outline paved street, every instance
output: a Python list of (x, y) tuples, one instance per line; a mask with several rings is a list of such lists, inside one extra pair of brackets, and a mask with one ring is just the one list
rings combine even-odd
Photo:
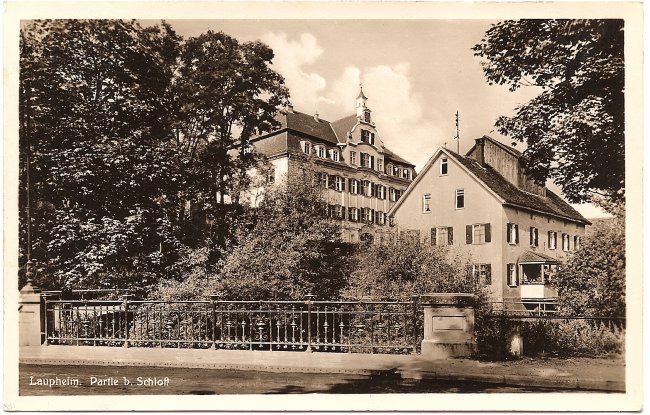
[[(343, 374), (279, 373), (248, 371), (172, 368), (138, 367), (38, 365), (20, 364), (20, 395), (63, 395), (160, 394), (173, 395), (192, 394), (196, 395), (237, 394), (340, 393), (463, 393), (486, 392), (566, 392), (571, 390), (559, 389), (509, 387), (473, 382), (405, 379), (393, 371), (381, 371), (368, 375)], [(61, 383), (74, 383), (78, 379), (79, 385), (41, 385), (37, 383), (56, 382), (56, 378)], [(125, 378), (131, 383), (125, 386)]]

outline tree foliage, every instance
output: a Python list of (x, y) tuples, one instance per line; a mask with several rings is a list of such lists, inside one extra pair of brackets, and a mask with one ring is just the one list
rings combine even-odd
[(588, 236), (580, 247), (568, 261), (565, 267), (558, 272), (554, 281), (558, 288), (558, 308), (564, 314), (584, 316), (625, 317), (626, 260), (625, 255), (625, 221), (623, 216), (618, 216), (613, 218), (601, 220), (595, 223)]
[(45, 288), (151, 287), (163, 272), (179, 268), (174, 266), (190, 248), (208, 247), (211, 253), (225, 243), (219, 236), (229, 228), (228, 222), (244, 210), (237, 204), (225, 205), (223, 197), (239, 187), (234, 186), (257, 158), (251, 151), (226, 151), (239, 142), (240, 150), (248, 147), (250, 136), (270, 130), (277, 106), (288, 99), (282, 77), (268, 68), (274, 53), (259, 41), (241, 44), (223, 33), (211, 33), (184, 41), (164, 22), (154, 27), (142, 27), (135, 21), (109, 20), (45, 20), (26, 23), (22, 29), (20, 47), (21, 261), (26, 260), (26, 158), (29, 154), (33, 247), (32, 257), (42, 270), (38, 283)]
[(623, 20), (603, 20), (528, 20), (506, 21), (493, 25), (479, 44), (474, 46), (475, 55), (480, 56), (484, 73), (490, 84), (508, 85), (513, 92), (522, 86), (539, 88), (540, 93), (531, 101), (516, 108), (516, 114), (511, 117), (502, 116), (495, 122), (499, 132), (527, 145), (524, 154), (529, 157), (528, 172), (542, 184), (548, 177), (559, 185), (571, 202), (587, 202), (595, 193), (617, 202), (624, 199), (624, 41)]
[(417, 295), (435, 292), (456, 292), (471, 293), (483, 295), (482, 289), (473, 278), (468, 275), (467, 270), (468, 259), (444, 247), (425, 245), (416, 240), (405, 238), (399, 238), (385, 244), (373, 244), (362, 247), (352, 261), (355, 265), (348, 285), (344, 291), (344, 296), (352, 298), (394, 299), (409, 300), (411, 295)]

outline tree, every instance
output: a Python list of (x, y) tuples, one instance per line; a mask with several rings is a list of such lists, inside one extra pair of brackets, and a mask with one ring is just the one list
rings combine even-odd
[[(172, 298), (195, 295), (205, 298), (212, 293), (218, 294), (222, 299), (235, 300), (301, 300), (310, 292), (320, 299), (336, 298), (345, 282), (346, 275), (345, 258), (349, 253), (350, 247), (341, 242), (341, 232), (340, 223), (328, 217), (325, 203), (314, 170), (307, 164), (292, 170), (292, 174), (276, 185), (265, 189), (264, 196), (258, 208), (251, 208), (247, 216), (239, 221), (232, 244), (218, 265), (219, 272), (209, 273), (202, 278), (198, 276), (191, 281), (165, 282), (158, 291), (167, 298)], [(196, 270), (190, 275), (199, 275)]]
[[(201, 206), (202, 213), (213, 223), (208, 238), (221, 248), (226, 244), (228, 223), (226, 219), (237, 206), (239, 199), (238, 191), (248, 184), (247, 171), (260, 162), (249, 143), (252, 137), (268, 132), (279, 125), (275, 117), (278, 107), (287, 104), (288, 96), (283, 77), (269, 67), (275, 54), (269, 47), (258, 41), (241, 43), (222, 32), (209, 31), (197, 37), (190, 38), (183, 44), (175, 87), (178, 111), (175, 123), (175, 145), (184, 162), (188, 185), (183, 192), (183, 197)], [(225, 203), (226, 196), (236, 203)]]
[(499, 132), (527, 145), (524, 154), (530, 159), (526, 169), (540, 184), (549, 178), (561, 187), (566, 197), (572, 202), (589, 202), (592, 196), (599, 195), (613, 201), (624, 201), (624, 58), (623, 53), (624, 37), (623, 20), (606, 19), (602, 20), (528, 20), (506, 21), (491, 26), (480, 43), (474, 46), (475, 55), (486, 59), (482, 62), (483, 71), (490, 84), (508, 85), (513, 92), (523, 86), (539, 88), (540, 94), (530, 101), (516, 108), (516, 114), (511, 117), (502, 116), (495, 122)]
[(625, 268), (626, 264), (625, 253), (625, 223), (624, 216), (620, 215), (613, 218), (600, 220), (594, 224), (582, 245), (568, 261), (565, 267), (558, 271), (554, 280), (558, 290), (558, 310), (564, 314), (582, 316), (625, 317)]
[[(169, 25), (142, 28), (138, 23), (118, 20), (46, 20), (30, 22), (21, 30), (20, 81), (20, 146), (22, 161), (29, 153), (31, 180), (30, 193), (33, 200), (33, 256), (44, 269), (39, 284), (47, 288), (91, 287), (143, 287), (151, 284), (156, 275), (173, 256), (162, 256), (161, 251), (176, 244), (167, 210), (178, 203), (170, 198), (180, 179), (175, 165), (173, 148), (169, 144), (172, 134), (169, 98), (178, 39)], [(24, 256), (26, 249), (24, 238), (20, 248)], [(21, 222), (24, 235), (26, 224), (24, 215)], [(26, 168), (24, 163), (21, 178), (25, 178)], [(24, 184), (20, 192), (25, 195)]]
[(365, 298), (395, 300), (410, 300), (410, 296), (436, 292), (461, 292), (478, 294), (484, 296), (483, 290), (467, 272), (468, 259), (444, 247), (426, 245), (409, 238), (398, 238), (390, 243), (382, 244), (370, 244), (360, 248), (352, 262), (356, 264), (344, 293), (345, 297), (356, 299)]

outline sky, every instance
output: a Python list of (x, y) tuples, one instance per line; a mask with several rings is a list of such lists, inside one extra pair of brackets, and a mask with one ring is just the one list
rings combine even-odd
[[(455, 151), (457, 143), (453, 139), (456, 133), (455, 112), (459, 112), (460, 153), (465, 153), (473, 144), (475, 139), (487, 134), (509, 145), (513, 142), (497, 133), (493, 123), (500, 115), (512, 115), (519, 104), (524, 104), (540, 92), (536, 87), (524, 87), (512, 93), (507, 86), (489, 85), (482, 72), (481, 61), (471, 50), (495, 21), (479, 20), (167, 20), (177, 33), (185, 38), (198, 35), (208, 30), (221, 31), (242, 41), (261, 40), (274, 50), (273, 68), (285, 77), (295, 111), (311, 114), (318, 113), (322, 119), (333, 121), (355, 112), (355, 100), (361, 83), (379, 134), (387, 147), (416, 165), (419, 171), (437, 148), (444, 145)], [(590, 205), (573, 205), (588, 218), (603, 216), (603, 212)], [(559, 189), (549, 182), (550, 189), (559, 194)], [(525, 145), (519, 142), (515, 148), (523, 151)], [(154, 21), (141, 21), (145, 25), (158, 23)]]

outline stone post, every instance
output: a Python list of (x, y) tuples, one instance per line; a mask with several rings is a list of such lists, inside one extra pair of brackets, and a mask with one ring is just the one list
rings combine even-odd
[(44, 308), (40, 289), (34, 287), (32, 284), (30, 264), (27, 264), (27, 284), (19, 291), (19, 346), (39, 346), (43, 343), (44, 337), (44, 327), (45, 323)]
[(424, 338), (421, 344), (421, 353), (423, 357), (434, 359), (443, 359), (453, 357), (470, 357), (475, 350), (476, 342), (474, 336), (474, 306), (476, 298), (473, 294), (455, 293), (433, 293), (421, 296), (421, 302), (424, 309)]

